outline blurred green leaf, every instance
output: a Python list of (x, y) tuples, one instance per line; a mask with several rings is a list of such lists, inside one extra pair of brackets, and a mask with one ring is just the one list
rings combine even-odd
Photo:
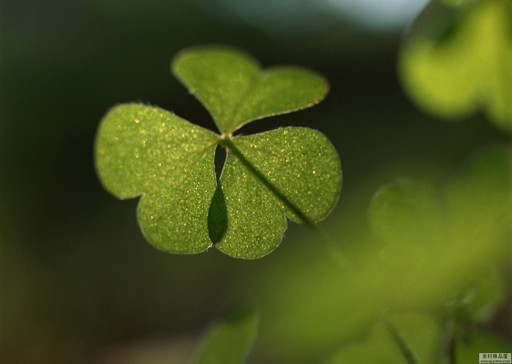
[(391, 315), (386, 319), (392, 326), (388, 330), (392, 336), (394, 329), (410, 351), (411, 355), (415, 359), (418, 364), (441, 363), (444, 355), (443, 351), (444, 347), (444, 328), (441, 320), (425, 314), (415, 313), (401, 313)]
[(426, 243), (438, 243), (442, 238), (441, 208), (439, 198), (435, 193), (434, 189), (413, 180), (404, 178), (388, 184), (380, 188), (374, 195), (369, 208), (369, 218), (373, 229), (379, 237), (389, 242), (408, 242), (417, 244), (419, 240)]
[(341, 364), (354, 362), (372, 364), (402, 363), (407, 364), (423, 364), (438, 363), (442, 362), (443, 331), (439, 321), (426, 315), (415, 313), (392, 314), (383, 321), (376, 323), (365, 340), (348, 345), (338, 352), (330, 364)]
[[(412, 28), (403, 46), (400, 57), (400, 72), (404, 86), (412, 98), (424, 109), (442, 117), (451, 118), (461, 118), (480, 109), (485, 110), (491, 121), (501, 128), (512, 132), (512, 4), (504, 0), (481, 0), (470, 5), (455, 9), (441, 5), (435, 1), (426, 8)], [(447, 29), (441, 36), (432, 37), (429, 29), (441, 28)], [(445, 15), (456, 11), (455, 15)], [(442, 22), (449, 22), (440, 27)]]
[(369, 336), (366, 340), (349, 345), (340, 350), (329, 363), (330, 364), (360, 363), (377, 364), (409, 364), (403, 356), (400, 350), (386, 328), (382, 325), (379, 325), (373, 328)]
[(506, 284), (499, 270), (496, 267), (490, 266), (484, 268), (474, 275), (474, 278), (460, 299), (459, 308), (458, 307), (457, 318), (465, 323), (483, 322), (489, 319), (503, 301), (505, 293)]
[[(463, 167), (447, 186), (443, 199), (434, 193), (433, 189), (411, 180), (401, 179), (380, 188), (372, 200), (369, 211), (370, 220), (377, 235), (388, 243), (387, 254), (388, 259), (405, 255), (410, 259), (426, 264), (428, 258), (436, 245), (448, 257), (460, 250), (460, 254), (468, 254), (475, 245), (479, 246), (484, 242), (494, 242), (488, 245), (489, 253), (493, 255), (493, 249), (501, 250), (503, 240), (511, 230), (512, 224), (512, 149), (503, 145), (496, 145), (479, 149), (475, 154), (470, 157)], [(475, 273), (461, 285), (453, 298), (464, 320), (477, 321), (485, 319), (501, 300), (503, 293), (504, 285), (497, 271), (498, 262), (476, 265)]]
[[(138, 219), (144, 235), (156, 247), (172, 253), (198, 253), (215, 245), (223, 252), (236, 258), (253, 259), (266, 255), (279, 245), (287, 226), (286, 218), (311, 225), (327, 216), (337, 202), (341, 186), (341, 166), (336, 150), (322, 133), (306, 128), (285, 128), (250, 136), (219, 135), (190, 123), (165, 110), (144, 105), (126, 104), (112, 109), (102, 120), (98, 133), (96, 147), (96, 164), (99, 175), (107, 189), (121, 199), (142, 196), (138, 210)], [(318, 101), (327, 92), (327, 85), (323, 79), (308, 71), (282, 68), (260, 74), (254, 81), (250, 75), (256, 71), (254, 61), (234, 49), (205, 47), (182, 52), (173, 63), (175, 71), (192, 91), (196, 90), (207, 104), (222, 131), (226, 121), (243, 120), (230, 126), (240, 127), (254, 116), (260, 117), (310, 106), (309, 102)], [(213, 160), (216, 148), (219, 144), (227, 150), (228, 157), (218, 184), (216, 180)], [(251, 90), (239, 91), (247, 86)], [(236, 98), (245, 93), (244, 99)]]
[(457, 346), (455, 355), (457, 364), (463, 364), (477, 362), (479, 357), (479, 353), (508, 353), (512, 352), (512, 344), (506, 341), (501, 338), (486, 332), (476, 332), (466, 341), (460, 342)]
[(466, 289), (461, 298), (460, 314), (463, 320), (470, 321), (483, 321), (489, 317), (503, 299), (505, 284), (499, 272), (500, 260), (506, 259), (500, 253), (509, 243), (512, 230), (512, 148), (505, 145), (494, 145), (479, 149), (470, 157), (450, 182), (444, 191), (445, 221), (449, 242), (464, 249), (466, 253), (476, 248), (470, 242), (481, 244), (487, 243), (488, 254), (496, 254), (496, 258), (486, 264), (481, 265), (467, 282)]
[(512, 229), (512, 147), (504, 145), (495, 145), (482, 148), (477, 151), (471, 156), (448, 186), (445, 191), (449, 225), (452, 231), (452, 235), (459, 236), (463, 238), (473, 236), (489, 239), (497, 238)]
[(209, 111), (221, 132), (229, 135), (248, 122), (273, 115), (286, 113), (310, 107), (321, 101), (328, 92), (328, 84), (321, 76), (308, 70), (296, 67), (280, 67), (262, 71), (257, 61), (243, 52), (228, 48), (207, 46), (188, 49), (180, 53), (173, 62), (172, 69), (177, 78), (188, 88)]
[[(369, 210), (372, 224), (376, 229), (374, 236), (347, 234), (343, 227), (336, 231), (338, 244), (349, 243), (352, 248), (349, 254), (354, 268), (348, 272), (327, 265), (323, 255), (313, 257), (306, 247), (302, 252), (301, 259), (296, 262), (279, 262), (269, 274), (273, 277), (273, 285), (269, 285), (267, 280), (257, 278), (249, 284), (251, 293), (256, 286), (265, 298), (265, 306), (273, 317), (272, 325), (262, 327), (265, 332), (261, 338), (271, 348), (273, 341), (282, 339), (282, 348), (289, 353), (307, 351), (306, 347), (322, 352), (356, 336), (385, 312), (418, 311), (436, 312), (447, 317), (458, 315), (469, 325), (486, 321), (502, 302), (505, 287), (502, 278), (504, 265), (509, 270), (510, 236), (502, 233), (512, 227), (504, 218), (496, 220), (496, 213), (511, 209), (507, 187), (508, 164), (506, 156), (510, 147), (497, 145), (480, 149), (467, 161), (466, 166), (448, 184), (462, 183), (473, 188), (461, 188), (458, 192), (460, 208), (448, 207), (445, 191), (408, 179), (400, 179), (385, 186), (376, 193)], [(467, 220), (465, 230), (462, 217), (459, 228), (455, 229), (449, 217), (465, 213), (466, 208), (477, 211), (482, 206), (478, 220)], [(496, 225), (490, 233), (482, 235), (473, 232), (491, 223)], [(436, 242), (431, 236), (432, 226), (436, 226), (442, 239)], [(485, 203), (496, 203), (501, 210), (487, 209)], [(498, 177), (499, 183), (479, 183), (489, 178), (493, 180)], [(308, 263), (308, 269), (303, 269), (305, 259)], [(301, 329), (306, 324), (308, 331)], [(483, 197), (489, 195), (488, 201)]]
[(218, 323), (212, 327), (206, 337), (195, 362), (197, 364), (240, 364), (245, 363), (257, 334), (259, 317), (253, 310), (244, 310), (234, 314), (223, 321)]

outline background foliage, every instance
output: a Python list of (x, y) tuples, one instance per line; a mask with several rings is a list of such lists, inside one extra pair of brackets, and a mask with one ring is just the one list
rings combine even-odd
[[(492, 126), (483, 113), (473, 113), (458, 123), (445, 123), (413, 105), (400, 86), (396, 72), (404, 23), (380, 13), (355, 13), (349, 8), (334, 11), (321, 1), (299, 1), (284, 8), (278, 1), (263, 1), (256, 12), (247, 1), (114, 1), (1, 1), (0, 118), (1, 122), (0, 359), (15, 363), (181, 363), (192, 358), (204, 330), (217, 318), (246, 302), (254, 303), (260, 313), (259, 334), (250, 360), (269, 363), (341, 360), (347, 352), (356, 352), (368, 342), (383, 343), (380, 357), (396, 355), (385, 344), (389, 338), (380, 318), (384, 312), (394, 326), (413, 338), (423, 338), (424, 347), (411, 345), (423, 358), (436, 353), (441, 334), (453, 330), (461, 339), (457, 350), (461, 358), (474, 358), (475, 347), (507, 347), (511, 341), (510, 267), (495, 262), (495, 257), (510, 257), (510, 240), (494, 239), (493, 249), (478, 243), (469, 254), (442, 255), (438, 250), (404, 244), (389, 248), (384, 239), (376, 239), (366, 213), (372, 197), (379, 187), (403, 175), (420, 202), (422, 216), (431, 216), (432, 197), (459, 181), (471, 192), (471, 185), (455, 175), (478, 147), (509, 143), (510, 137)], [(266, 258), (250, 262), (233, 259), (214, 251), (196, 256), (165, 255), (145, 242), (135, 222), (135, 201), (121, 203), (103, 191), (93, 168), (92, 147), (97, 125), (107, 109), (120, 102), (142, 101), (160, 106), (212, 130), (215, 125), (206, 112), (169, 73), (169, 61), (181, 48), (210, 42), (241, 47), (257, 57), (265, 67), (289, 62), (317, 70), (329, 80), (332, 90), (324, 102), (310, 110), (251, 123), (244, 130), (248, 134), (285, 125), (317, 127), (333, 141), (343, 162), (344, 184), (339, 206), (323, 225), (357, 264), (347, 272), (341, 272), (305, 227), (291, 226), (280, 248)], [(474, 298), (459, 311), (460, 299), (449, 298), (467, 284), (483, 294), (464, 293)], [(432, 253), (419, 269), (413, 258), (425, 251)], [(455, 312), (461, 318), (453, 328), (445, 326)], [(482, 251), (489, 255), (490, 266), (480, 266)], [(403, 279), (406, 269), (412, 269), (411, 279)], [(452, 262), (462, 262), (454, 272)]]

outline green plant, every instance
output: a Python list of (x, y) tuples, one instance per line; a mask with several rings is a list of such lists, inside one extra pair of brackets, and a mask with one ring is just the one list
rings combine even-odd
[(400, 71), (404, 86), (414, 100), (424, 109), (436, 115), (450, 119), (462, 118), (480, 110), (485, 112), (491, 121), (508, 132), (512, 132), (512, 104), (510, 100), (512, 96), (512, 36), (511, 38), (512, 6), (511, 1), (503, 0), (469, 1), (447, 1), (432, 1), (414, 23), (404, 43), (400, 56)]
[[(138, 211), (138, 219), (145, 237), (159, 249), (175, 253), (198, 253), (214, 246), (223, 252), (237, 258), (254, 259), (266, 255), (278, 246), (286, 229), (286, 218), (312, 226), (332, 210), (338, 198), (341, 184), (341, 166), (335, 149), (322, 133), (308, 128), (288, 127), (250, 136), (232, 135), (241, 127), (251, 121), (312, 106), (324, 97), (328, 89), (326, 81), (315, 73), (296, 67), (283, 67), (261, 71), (256, 61), (242, 52), (228, 48), (202, 47), (187, 50), (178, 55), (172, 65), (173, 72), (208, 109), (221, 133), (217, 134), (188, 122), (171, 113), (159, 108), (138, 104), (126, 104), (115, 107), (104, 117), (98, 133), (96, 147), (96, 163), (99, 174), (106, 188), (121, 199), (142, 196)], [(226, 149), (227, 156), (221, 176), (215, 181), (214, 154), (218, 145)]]
[[(481, 148), (472, 155), (444, 186), (437, 187), (409, 178), (402, 178), (382, 186), (375, 194), (367, 211), (372, 233), (369, 237), (342, 237), (357, 244), (349, 256), (357, 271), (346, 271), (325, 263), (323, 257), (308, 262), (307, 268), (282, 262), (269, 275), (279, 277), (282, 271), (298, 273), (293, 277), (288, 273), (273, 283), (279, 288), (266, 293), (273, 299), (261, 303), (263, 312), (271, 311), (274, 317), (285, 317), (266, 326), (276, 326), (262, 330), (271, 338), (259, 338), (270, 346), (277, 342), (291, 351), (300, 351), (302, 346), (315, 348), (314, 352), (325, 352), (328, 363), (343, 363), (356, 356), (361, 363), (401, 363), (464, 364), (485, 351), (510, 352), (510, 344), (481, 328), (504, 302), (507, 285), (503, 272), (510, 254), (510, 239), (512, 187), (512, 173), (508, 172), (512, 162), (512, 149), (505, 144)], [(280, 294), (281, 287), (288, 287), (288, 292)], [(252, 291), (257, 284), (246, 282)], [(267, 281), (260, 290), (269, 290)], [(290, 336), (287, 342), (280, 340), (282, 336)], [(481, 349), (484, 341), (489, 349)]]
[[(113, 109), (104, 117), (97, 139), (97, 169), (107, 189), (120, 198), (142, 197), (137, 215), (144, 234), (154, 246), (173, 253), (196, 253), (214, 246), (232, 257), (252, 259), (266, 255), (279, 244), (286, 228), (286, 217), (313, 227), (331, 211), (339, 196), (342, 172), (335, 149), (321, 133), (307, 128), (284, 128), (251, 136), (234, 135), (244, 124), (267, 116), (301, 109), (319, 102), (327, 92), (327, 83), (315, 73), (294, 67), (279, 68), (261, 72), (256, 62), (244, 53), (229, 48), (203, 47), (183, 51), (173, 61), (173, 72), (210, 112), (221, 134), (217, 134), (193, 125), (162, 109), (138, 104), (124, 104)], [(512, 220), (512, 151), (509, 144), (500, 144), (479, 148), (443, 187), (404, 177), (381, 187), (371, 201), (368, 213), (371, 235), (350, 238), (356, 247), (350, 253), (351, 269), (325, 268), (324, 262), (311, 262), (307, 269), (287, 269), (299, 274), (299, 278), (280, 277), (283, 266), (274, 274), (281, 288), (301, 284), (282, 300), (274, 298), (281, 292), (271, 292), (274, 317), (285, 316), (295, 303), (305, 304), (280, 323), (272, 323), (290, 332), (289, 351), (309, 345), (324, 353), (324, 362), (463, 364), (475, 360), (480, 351), (511, 351), (510, 344), (483, 329), (481, 324), (490, 318), (503, 302), (507, 287), (502, 273), (511, 267), (504, 257), (509, 255)], [(511, 125), (511, 74), (510, 2), (499, 0), (477, 1), (445, 1), (433, 1), (422, 13), (406, 38), (400, 56), (400, 72), (405, 88), (419, 105), (436, 115), (455, 119), (482, 109), (493, 123), (508, 133)], [(254, 312), (243, 312), (215, 325), (206, 337), (195, 360), (202, 364), (237, 364), (245, 361), (256, 334), (258, 317)], [(227, 149), (227, 158), (221, 176), (216, 179), (213, 162), (217, 146)], [(269, 341), (280, 337), (279, 327)], [(172, 206), (185, 206), (181, 211)]]

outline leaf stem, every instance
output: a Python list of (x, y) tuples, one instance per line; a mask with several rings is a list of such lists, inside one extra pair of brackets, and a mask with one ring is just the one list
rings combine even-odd
[(255, 177), (270, 191), (291, 211), (311, 230), (325, 243), (329, 254), (336, 262), (341, 267), (346, 267), (350, 265), (346, 257), (339, 250), (331, 237), (324, 230), (319, 228), (301, 209), (281, 192), (268, 178), (249, 161), (228, 136), (221, 136), (219, 139), (219, 143), (236, 156), (238, 159), (248, 170)]
[(456, 315), (454, 315), (454, 318), (448, 321), (447, 324), (448, 327), (446, 328), (447, 334), (445, 345), (445, 352), (447, 356), (449, 364), (455, 364), (456, 362), (456, 344), (455, 333), (456, 319)]
[(229, 138), (224, 138), (219, 142), (230, 150), (250, 172), (267, 188), (280, 200), (284, 203), (286, 207), (292, 211), (301, 220), (310, 228), (316, 229), (315, 223), (296, 205), (285, 196), (282, 192), (278, 190), (276, 186), (265, 177), (262, 172), (257, 169), (243, 154)]
[(418, 363), (414, 356), (412, 351), (404, 340), (401, 336), (396, 328), (388, 321), (384, 319), (384, 323), (388, 331), (395, 342), (399, 348), (403, 356), (408, 364), (416, 364)]

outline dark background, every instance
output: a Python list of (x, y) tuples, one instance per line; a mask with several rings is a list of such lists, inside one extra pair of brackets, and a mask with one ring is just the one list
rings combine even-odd
[[(252, 123), (242, 130), (246, 134), (283, 125), (303, 125), (321, 130), (333, 141), (343, 161), (344, 185), (339, 206), (323, 226), (335, 226), (339, 234), (354, 234), (367, 228), (365, 214), (372, 193), (383, 183), (405, 174), (440, 186), (475, 147), (505, 139), (478, 115), (461, 122), (441, 122), (421, 112), (406, 98), (397, 78), (397, 58), (406, 19), (385, 25), (380, 13), (362, 13), (365, 23), (342, 12), (329, 11), (311, 1), (284, 2), (265, 0), (251, 11), (249, 2), (209, 1), (116, 1), (2, 0), (1, 5), (0, 123), (1, 172), (1, 237), (0, 356), (2, 363), (158, 363), (149, 356), (164, 355), (167, 361), (179, 363), (189, 356), (203, 330), (216, 318), (241, 304), (257, 303), (266, 297), (265, 283), (271, 285), (275, 272), (288, 276), (290, 264), (315, 276), (315, 270), (307, 265), (313, 255), (329, 264), (303, 227), (292, 224), (282, 245), (272, 255), (257, 261), (237, 261), (213, 250), (196, 256), (174, 256), (157, 251), (143, 240), (135, 219), (136, 200), (119, 202), (102, 188), (94, 170), (93, 149), (96, 127), (106, 111), (117, 103), (139, 100), (164, 107), (191, 121), (213, 129), (214, 124), (200, 104), (169, 73), (170, 60), (181, 48), (201, 44), (224, 44), (239, 47), (253, 54), (265, 66), (295, 63), (319, 71), (329, 79), (332, 89), (326, 100), (315, 108)], [(280, 343), (260, 340), (254, 357), (267, 362), (285, 362), (294, 353), (279, 349)], [(327, 353), (305, 348), (303, 360)], [(350, 250), (349, 238), (342, 243)], [(273, 318), (262, 314), (262, 322)]]

